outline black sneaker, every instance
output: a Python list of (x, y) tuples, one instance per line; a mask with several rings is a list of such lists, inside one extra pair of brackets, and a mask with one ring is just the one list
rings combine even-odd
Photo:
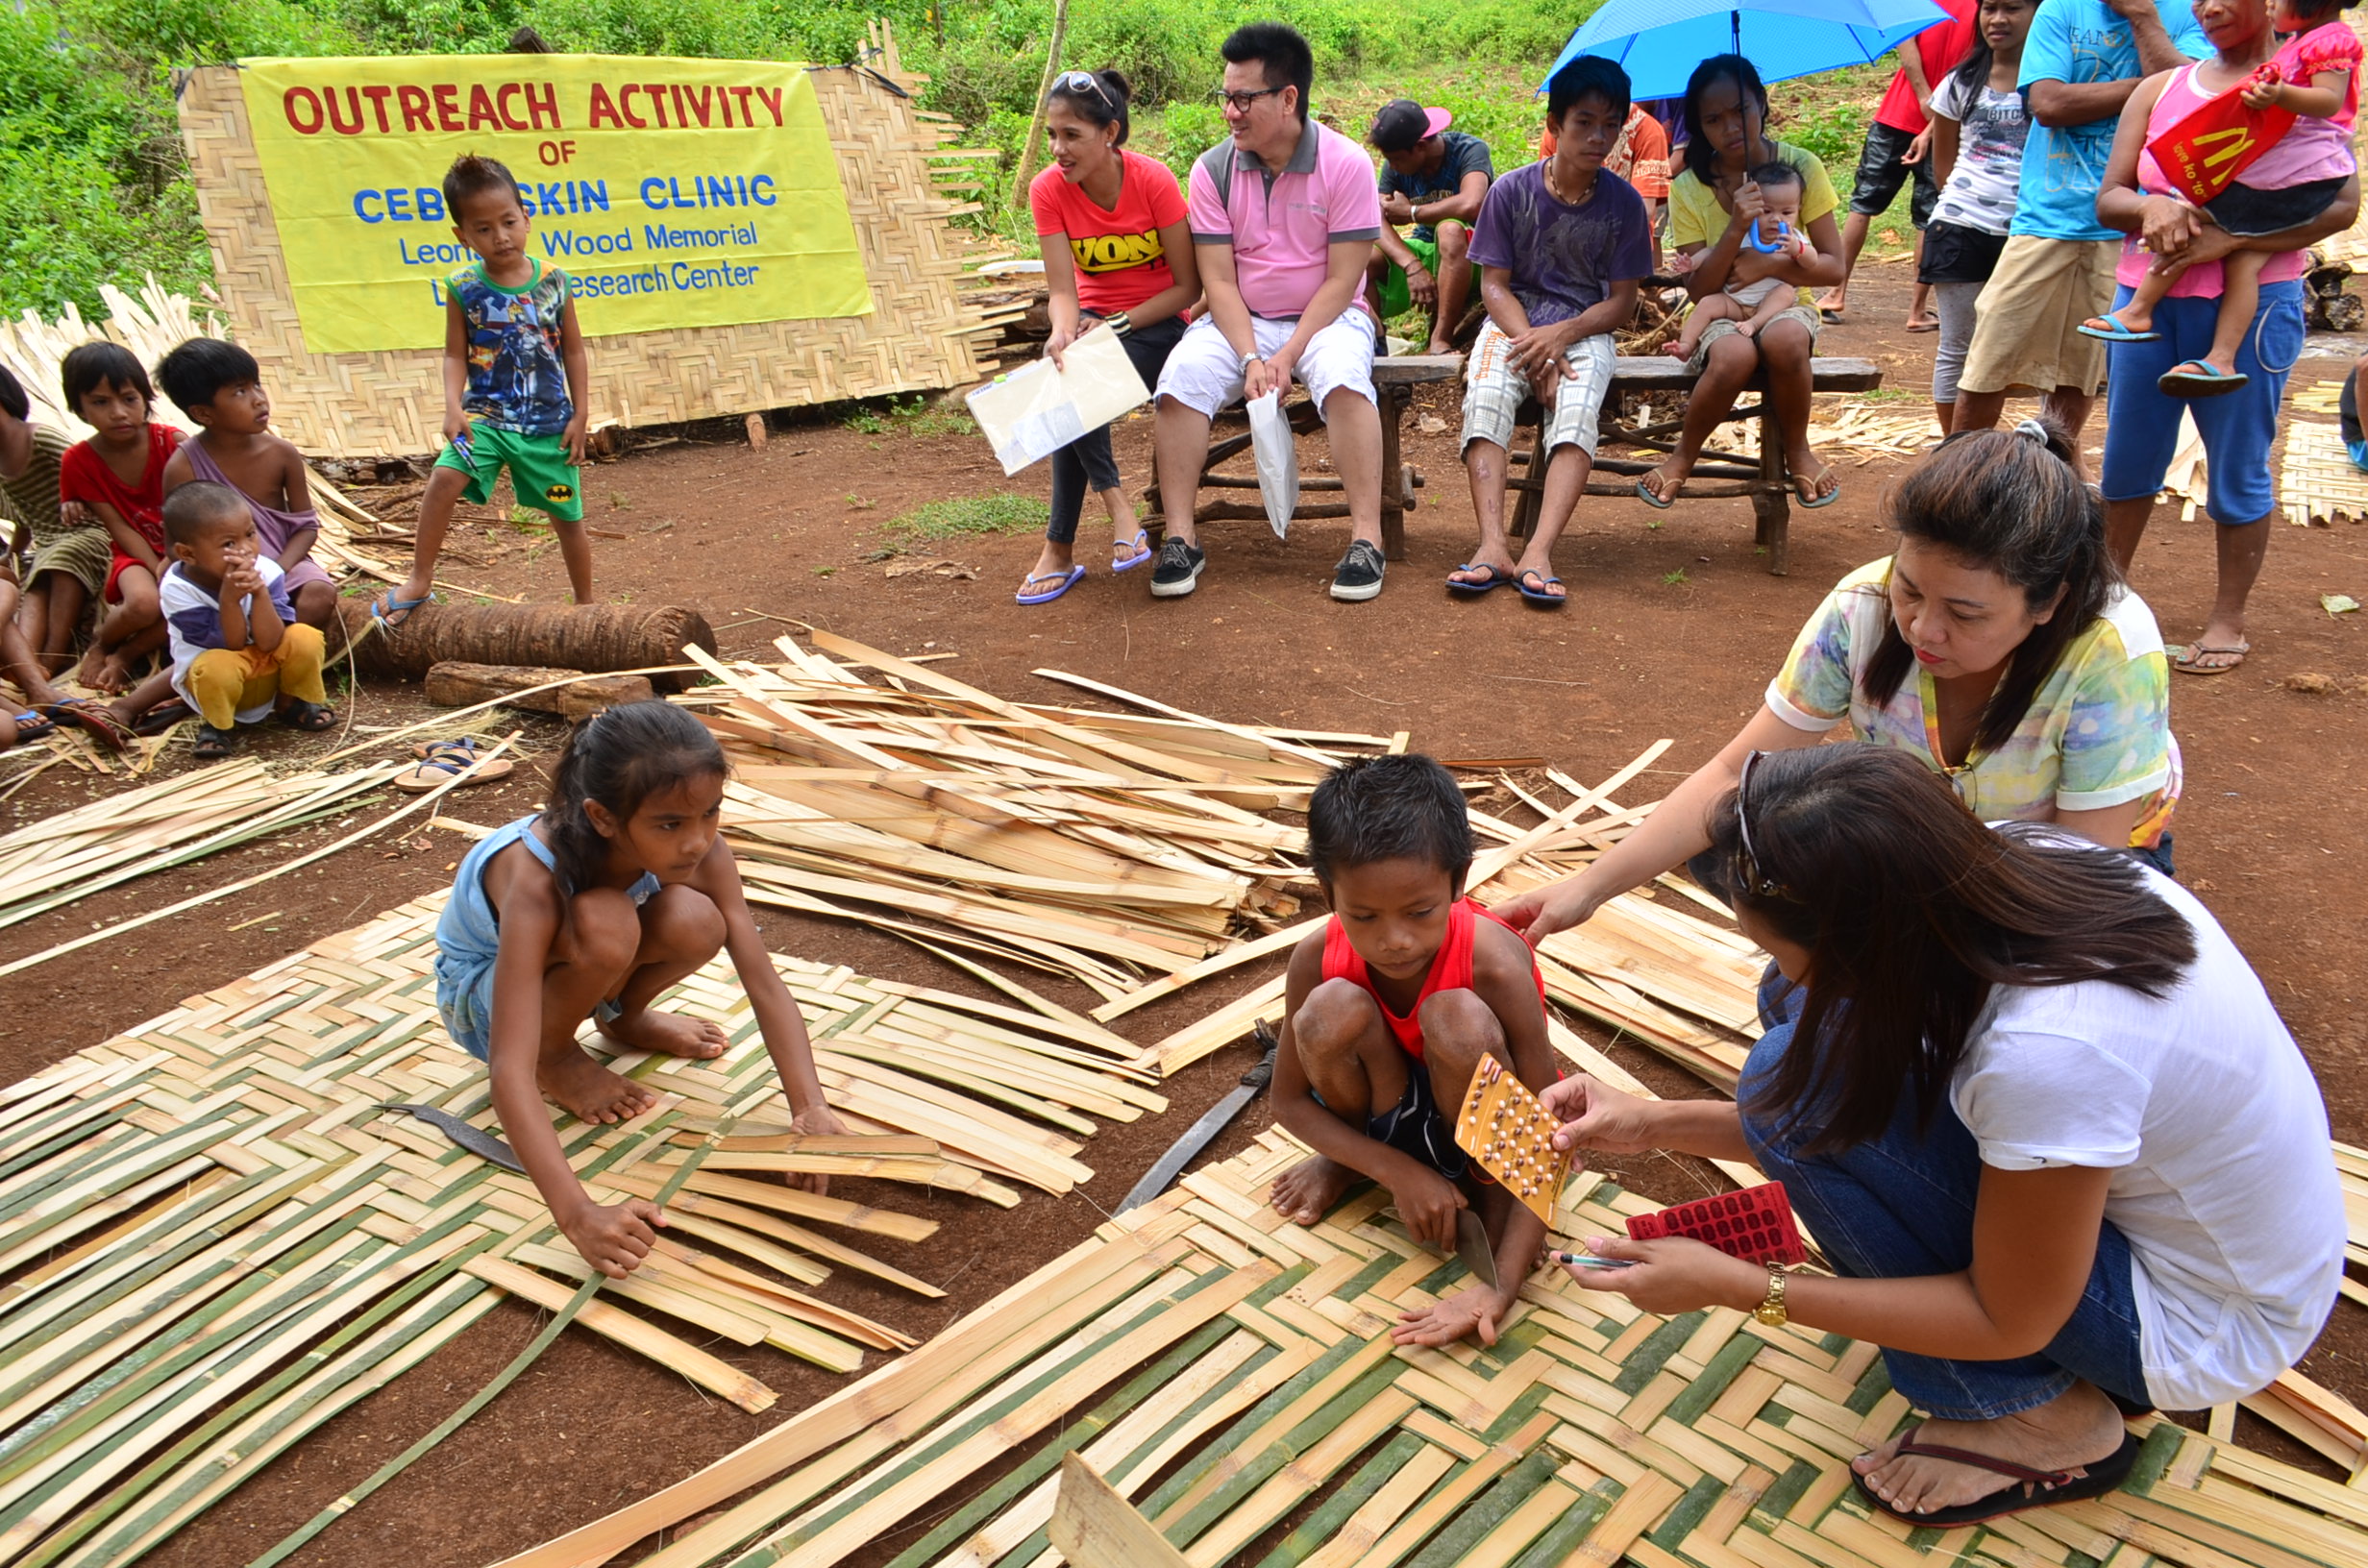
[(1379, 548), (1368, 541), (1356, 540), (1336, 569), (1335, 579), (1329, 591), (1335, 600), (1359, 601), (1372, 600), (1381, 592), (1385, 567), (1384, 557)]
[(1154, 597), (1183, 597), (1195, 592), (1197, 578), (1205, 567), (1205, 554), (1203, 551), (1186, 543), (1179, 537), (1172, 535), (1163, 540), (1151, 580), (1150, 591)]

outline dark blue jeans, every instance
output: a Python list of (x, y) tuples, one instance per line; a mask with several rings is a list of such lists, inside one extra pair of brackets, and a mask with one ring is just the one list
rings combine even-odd
[[(1884, 1135), (1842, 1152), (1806, 1157), (1797, 1151), (1814, 1133), (1814, 1119), (1753, 1111), (1752, 1104), (1791, 1044), (1804, 994), (1770, 967), (1761, 988), (1761, 1007), (1765, 1032), (1752, 1050), (1739, 1087), (1744, 1136), (1757, 1162), (1769, 1178), (1780, 1182), (1821, 1250), (1842, 1275), (1865, 1278), (1904, 1278), (1955, 1273), (1971, 1266), (1974, 1206), (1982, 1167), (1974, 1139), (1945, 1098), (1927, 1128), (1919, 1130), (1914, 1107), (1904, 1101)], [(2063, 1394), (2080, 1379), (2094, 1384), (2133, 1414), (2147, 1409), (2129, 1244), (2114, 1225), (2105, 1223), (2086, 1290), (2065, 1325), (2040, 1354), (2004, 1360), (1959, 1360), (1884, 1350), (1892, 1385), (1913, 1405), (1937, 1418), (1981, 1421), (2037, 1408)]]
[[(1073, 544), (1086, 497), (1120, 487), (1120, 478), (1107, 426), (1096, 428), (1052, 454), (1050, 514), (1047, 530), (1048, 539), (1059, 544)], [(1167, 356), (1180, 339), (1185, 326), (1180, 317), (1136, 325), (1121, 345), (1147, 387), (1155, 387)], [(1089, 329), (1098, 318), (1088, 316), (1080, 324)]]

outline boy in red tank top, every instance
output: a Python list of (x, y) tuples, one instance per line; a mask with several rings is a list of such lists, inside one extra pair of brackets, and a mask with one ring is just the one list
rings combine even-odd
[(1478, 1212), (1497, 1261), (1498, 1286), (1472, 1286), (1403, 1319), (1392, 1335), (1397, 1342), (1445, 1345), (1473, 1333), (1492, 1344), (1545, 1240), (1538, 1217), (1486, 1177), (1453, 1141), (1454, 1117), (1481, 1058), (1493, 1054), (1537, 1091), (1557, 1078), (1546, 1033), (1542, 981), (1525, 941), (1462, 895), (1473, 853), (1468, 810), (1454, 777), (1428, 756), (1392, 755), (1352, 761), (1319, 783), (1309, 808), (1310, 860), (1334, 913), (1325, 928), (1301, 942), (1293, 954), (1272, 1090), (1277, 1121), (1317, 1152), (1274, 1182), (1270, 1202), (1295, 1223), (1313, 1225), (1364, 1179), (1386, 1185), (1412, 1237), (1452, 1252), (1459, 1210)]

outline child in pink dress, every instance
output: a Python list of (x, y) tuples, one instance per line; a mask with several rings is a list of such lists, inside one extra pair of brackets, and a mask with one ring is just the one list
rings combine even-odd
[[(2271, 0), (2272, 25), (2291, 36), (2239, 96), (2252, 110), (2283, 108), (2299, 117), (2203, 210), (2213, 223), (2232, 235), (2248, 238), (2274, 235), (2306, 223), (2327, 210), (2356, 167), (2351, 148), (2363, 47), (2341, 13), (2352, 0)], [(2215, 337), (2206, 358), (2185, 360), (2159, 378), (2160, 390), (2173, 397), (2207, 397), (2238, 390), (2249, 379), (2232, 369), (2258, 305), (2262, 269), (2279, 248), (2243, 248), (2226, 256)], [(2153, 340), (2152, 308), (2174, 289), (2185, 267), (2157, 260), (2122, 307), (2081, 325), (2082, 332), (2110, 341)], [(2180, 67), (2158, 102), (2148, 139), (2217, 95), (2195, 81), (2193, 64)], [(2150, 151), (2140, 155), (2139, 184), (2150, 190), (2170, 189)]]

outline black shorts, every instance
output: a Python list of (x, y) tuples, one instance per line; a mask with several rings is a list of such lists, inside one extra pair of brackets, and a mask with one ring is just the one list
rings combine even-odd
[[(1413, 1158), (1453, 1181), (1460, 1181), (1467, 1172), (1469, 1161), (1455, 1139), (1453, 1125), (1443, 1117), (1431, 1088), (1426, 1067), (1419, 1060), (1408, 1059), (1408, 1087), (1396, 1105), (1369, 1115), (1365, 1130), (1369, 1138)], [(1322, 1105), (1321, 1095), (1311, 1090), (1312, 1097)]]
[(1986, 283), (1992, 275), (2008, 236), (1942, 221), (1932, 223), (1926, 230), (1917, 281), (1923, 283), (1961, 282)]
[(1931, 154), (1912, 165), (1901, 160), (1916, 135), (1877, 122), (1868, 126), (1848, 208), (1851, 213), (1873, 217), (1887, 211), (1904, 183), (1912, 178), (1914, 184), (1911, 207), (1912, 223), (1920, 230), (1927, 226), (1939, 192), (1933, 179)]
[(2232, 235), (2252, 237), (2276, 233), (2317, 218), (2331, 205), (2347, 181), (2341, 178), (2310, 182), (2275, 189), (2261, 189), (2234, 182), (2205, 207), (2216, 225)]

